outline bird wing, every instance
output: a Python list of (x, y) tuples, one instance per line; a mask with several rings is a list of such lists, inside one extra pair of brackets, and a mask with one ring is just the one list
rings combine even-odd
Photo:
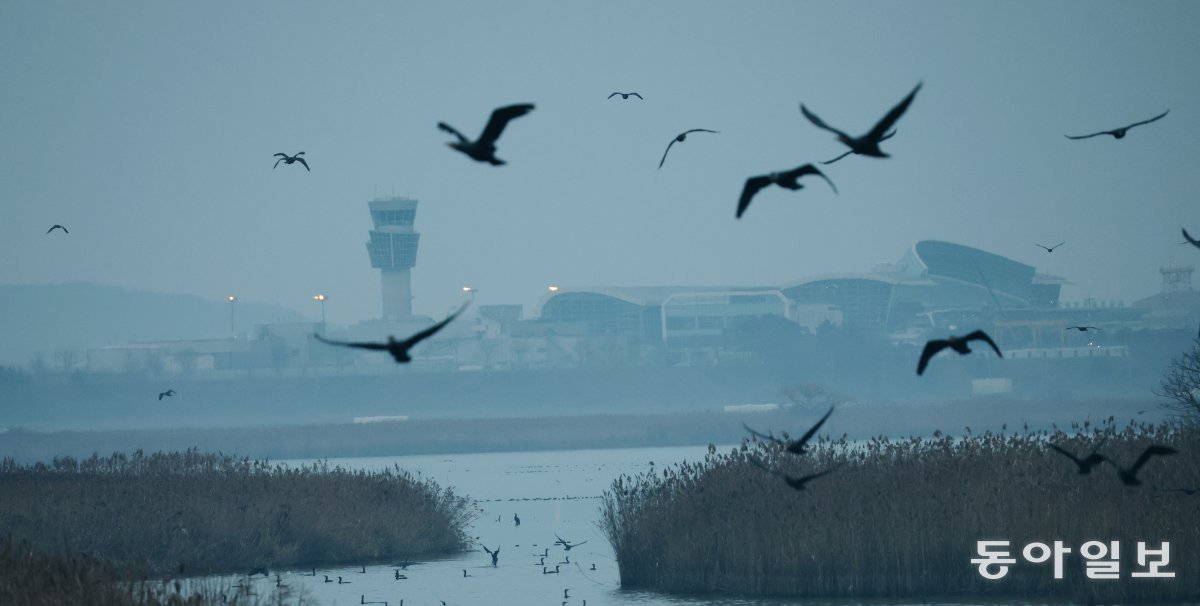
[[(286, 155), (284, 158), (281, 158), (277, 160), (272, 169), (277, 168), (278, 164), (286, 159)], [(281, 154), (275, 154), (278, 155), (283, 155)]]
[(389, 348), (386, 343), (363, 342), (346, 342), (327, 339), (316, 333), (313, 333), (314, 337), (323, 342), (328, 344), (372, 350), (388, 350)]
[(1147, 124), (1158, 120), (1164, 117), (1168, 114), (1170, 110), (1169, 109), (1161, 114), (1150, 119), (1134, 123), (1123, 128), (1128, 129), (1138, 126)]
[(467, 301), (456, 311), (441, 321), (411, 336), (403, 342), (404, 349), (409, 349), (421, 341), (435, 334), (452, 321), (469, 306), (470, 301)]
[(166, 394), (165, 393), (160, 393), (158, 396), (158, 400), (161, 401)]
[[(1083, 461), (1070, 452), (1054, 444), (1047, 444), (1050, 448), (1069, 458), (1073, 461), (1078, 465), (1082, 465)], [(1094, 457), (1098, 457), (1102, 455), (1099, 455), (1094, 453), (1090, 456)]]
[(665, 150), (663, 155), (660, 161), (659, 170), (665, 162), (665, 158), (666, 158), (669, 151), (677, 139), (673, 137)]
[(1069, 139), (1076, 140), (1085, 139), (1107, 134), (1110, 135), (1116, 131), (1101, 131), (1092, 134), (1077, 136), (1063, 135)]
[(821, 419), (796, 441), (797, 444), (802, 445), (807, 443), (809, 439), (813, 436), (826, 421), (834, 410), (832, 405), (825, 415)]
[(888, 112), (871, 130), (867, 137), (876, 141), (881, 141), (885, 134), (891, 129), (894, 124), (905, 112), (924, 83), (919, 82), (913, 90), (899, 103)]
[(785, 445), (783, 441), (770, 435), (765, 435), (750, 428), (743, 422), (743, 427), (749, 432), (756, 437), (762, 440), (769, 441), (777, 444), (781, 446)]
[(1048, 251), (1052, 250), (1050, 248), (1040, 244), (1035, 243), (1035, 246), (1042, 248)]
[(787, 477), (792, 482), (796, 482), (802, 484), (829, 474), (842, 466), (839, 464), (823, 471), (798, 478)]
[(481, 546), (490, 556), (493, 552), (484, 545), (481, 542), (480, 546)]
[(1063, 241), (1058, 244), (1051, 248), (1055, 249), (1065, 244), (1065, 241)]
[(785, 173), (786, 176), (793, 180), (796, 180), (805, 175), (817, 175), (824, 179), (831, 187), (836, 194), (838, 189), (829, 178), (813, 164), (809, 163)]
[(439, 122), (437, 126), (439, 129), (449, 133), (457, 137), (460, 143), (465, 144), (469, 144), (470, 142), (466, 137), (457, 130), (451, 126), (443, 122)]
[(818, 127), (835, 133), (846, 139), (850, 139), (851, 138), (842, 131), (832, 127), (826, 123), (816, 115), (810, 111), (802, 104), (801, 104), (800, 108), (803, 115), (813, 124)]
[(762, 189), (770, 185), (774, 181), (768, 176), (756, 176), (746, 180), (743, 190), (739, 199), (736, 215), (739, 219), (748, 207), (754, 195)]
[(853, 153), (853, 150), (849, 150), (830, 160), (821, 162), (822, 164), (826, 165), (831, 164), (840, 160)]
[(630, 95), (635, 96), (640, 100), (644, 100), (642, 96), (639, 93), (635, 92), (631, 92)]
[(1189, 235), (1185, 228), (1181, 228), (1182, 233), (1186, 240), (1193, 245), (1200, 248), (1200, 241), (1193, 238)]
[(691, 129), (686, 131), (679, 136), (681, 136), (696, 132), (704, 132), (716, 134), (720, 132), (718, 131), (707, 129), (698, 128), (696, 129)]
[(614, 92), (608, 96), (607, 99), (611, 99), (611, 98), (620, 94), (623, 94), (618, 92)]
[(479, 139), (480, 142), (494, 143), (499, 137), (509, 121), (526, 114), (534, 109), (534, 104), (517, 104), (504, 107), (494, 110)]
[(1151, 445), (1145, 449), (1129, 470), (1131, 473), (1136, 474), (1141, 467), (1153, 456), (1164, 456), (1176, 454), (1178, 451), (1172, 447), (1157, 445)]
[(296, 160), (297, 161), (303, 165), (306, 169), (306, 170), (310, 171), (310, 169), (305, 159), (297, 157)]
[(922, 374), (931, 358), (945, 348), (949, 346), (949, 341), (940, 339), (935, 339), (927, 342), (921, 354), (916, 373), (920, 376)]
[(277, 153), (273, 155), (277, 157), (285, 158), (289, 157), (287, 154), (283, 153)]
[(1004, 358), (1000, 350), (993, 340), (982, 330), (977, 330), (964, 337), (964, 341), (982, 340), (989, 344), (999, 357)]

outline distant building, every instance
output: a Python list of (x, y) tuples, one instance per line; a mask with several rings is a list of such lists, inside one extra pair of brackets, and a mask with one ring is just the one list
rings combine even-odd
[(382, 320), (403, 320), (412, 315), (412, 299), (410, 270), (415, 266), (420, 234), (413, 229), (418, 201), (414, 199), (399, 197), (392, 198), (372, 200), (368, 204), (374, 228), (369, 232), (370, 240), (366, 245), (372, 267), (381, 270), (382, 302)]

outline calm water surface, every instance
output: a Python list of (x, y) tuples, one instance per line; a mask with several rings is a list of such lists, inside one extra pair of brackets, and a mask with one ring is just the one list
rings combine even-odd
[[(584, 606), (621, 605), (732, 605), (797, 603), (793, 601), (715, 599), (669, 596), (648, 592), (621, 590), (613, 551), (598, 527), (600, 496), (619, 475), (640, 473), (687, 460), (701, 460), (706, 453), (705, 446), (688, 447), (328, 459), (329, 465), (352, 469), (381, 470), (396, 465), (415, 474), (419, 473), (474, 499), (482, 510), (470, 533), (491, 549), (501, 548), (498, 566), (493, 568), (490, 557), (481, 549), (440, 560), (415, 563), (404, 572), (407, 580), (395, 580), (392, 566), (343, 567), (316, 570), (317, 576), (305, 576), (313, 571), (280, 572), (292, 595), (304, 595), (304, 603), (338, 606), (387, 601), (390, 606), (446, 605), (517, 605)], [(273, 588), (274, 579), (252, 581), (259, 595), (268, 595)], [(556, 534), (573, 543), (587, 542), (568, 551), (555, 544)], [(551, 572), (558, 564), (559, 574), (544, 574), (538, 559), (549, 548), (545, 563)], [(282, 462), (294, 466), (312, 461), (292, 460)], [(513, 514), (520, 516), (521, 526), (514, 525)], [(338, 575), (350, 584), (336, 584)], [(324, 583), (325, 574), (335, 582)]]

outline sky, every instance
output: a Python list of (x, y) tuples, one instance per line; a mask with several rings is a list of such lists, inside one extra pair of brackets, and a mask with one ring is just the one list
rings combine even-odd
[[(438, 316), (459, 303), (468, 284), (480, 304), (522, 303), (530, 314), (549, 286), (778, 285), (815, 274), (868, 271), (878, 263), (895, 261), (918, 239), (940, 239), (975, 246), (1069, 279), (1062, 299), (1133, 300), (1159, 292), (1164, 264), (1197, 264), (1198, 250), (1178, 245), (1180, 226), (1200, 234), (1195, 161), (1200, 155), (1199, 2), (709, 2), (43, 2), (0, 2), (0, 284), (92, 282), (146, 290), (281, 304), (319, 319), (313, 295), (324, 292), (329, 322), (347, 324), (380, 316), (380, 283), (366, 255), (369, 199), (396, 194), (419, 199), (416, 228), (422, 235), (413, 279), (414, 313)], [(845, 148), (801, 117), (799, 103), (853, 135), (865, 132), (920, 81), (924, 86), (884, 147), (891, 159), (850, 157), (825, 169), (841, 193), (809, 178), (803, 191), (763, 190), (740, 221), (733, 214), (745, 178), (835, 157)], [(509, 124), (498, 144), (502, 167), (480, 164), (447, 147), (440, 120), (475, 138), (496, 106), (536, 103), (535, 111)], [(1063, 138), (1141, 121), (1170, 108), (1170, 115), (1119, 140)], [(661, 171), (656, 165), (670, 139), (691, 127), (719, 130), (675, 145)], [(296, 164), (272, 170), (273, 153), (305, 151), (311, 173)], [(611, 92), (634, 90), (646, 100), (606, 99)], [(1066, 243), (1051, 255), (1033, 245)], [(56, 222), (72, 232), (44, 234)]]

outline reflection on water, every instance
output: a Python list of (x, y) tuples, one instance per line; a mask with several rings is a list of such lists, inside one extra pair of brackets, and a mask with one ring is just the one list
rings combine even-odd
[[(490, 549), (501, 548), (496, 568), (482, 548), (445, 559), (413, 563), (400, 573), (408, 578), (395, 580), (397, 568), (389, 566), (344, 567), (312, 570), (272, 571), (272, 578), (251, 581), (258, 595), (267, 596), (274, 588), (276, 571), (292, 595), (304, 595), (305, 603), (335, 606), (386, 602), (391, 606), (406, 605), (535, 605), (564, 606), (641, 605), (733, 605), (797, 603), (788, 601), (668, 596), (650, 592), (622, 591), (612, 550), (597, 525), (600, 496), (619, 475), (638, 473), (705, 456), (706, 447), (690, 447), (329, 459), (328, 464), (351, 469), (380, 470), (397, 464), (403, 469), (429, 477), (476, 500), (481, 511), (470, 534)], [(576, 545), (568, 552), (555, 543), (557, 535)], [(548, 548), (545, 566), (552, 574), (544, 574), (539, 561)], [(313, 461), (293, 460), (282, 462), (294, 466)], [(521, 525), (514, 524), (514, 514), (520, 517)], [(239, 577), (234, 583), (248, 582)]]

